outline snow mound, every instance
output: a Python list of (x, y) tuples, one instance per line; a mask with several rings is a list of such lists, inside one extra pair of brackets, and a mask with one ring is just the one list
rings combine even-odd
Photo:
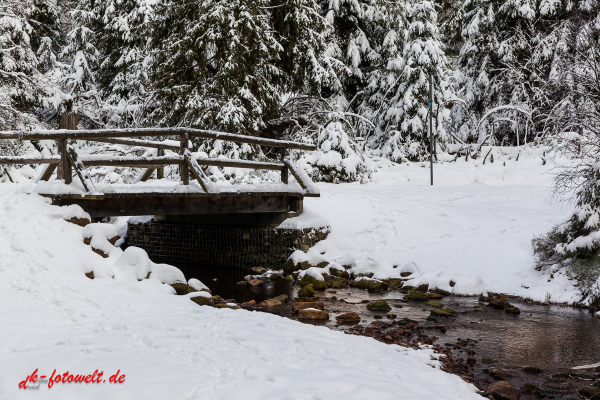
[(187, 283), (184, 274), (176, 267), (166, 264), (156, 264), (150, 260), (146, 251), (137, 247), (132, 246), (127, 248), (113, 266), (115, 270), (120, 272), (119, 276), (115, 276), (115, 279), (122, 280), (139, 281), (145, 279), (152, 279), (157, 280), (162, 283), (170, 285), (176, 283)]
[(299, 275), (299, 279), (301, 279), (305, 276), (307, 275), (319, 281), (325, 281), (325, 280), (322, 274), (325, 270), (322, 268), (315, 267), (311, 267), (307, 269), (302, 271)]
[(91, 222), (91, 216), (78, 205), (74, 204), (68, 206), (60, 207), (63, 212), (63, 219), (67, 220), (82, 219), (86, 219)]
[(211, 294), (206, 291), (199, 291), (195, 292), (192, 292), (187, 294), (186, 296), (190, 298), (199, 297), (211, 298), (212, 296)]
[(114, 270), (123, 272), (119, 277), (115, 276), (116, 279), (124, 280), (129, 279), (138, 281), (147, 278), (152, 270), (153, 263), (149, 258), (145, 250), (133, 246), (127, 248), (113, 266)]
[(321, 228), (330, 226), (328, 220), (312, 210), (305, 208), (301, 214), (296, 217), (290, 218), (282, 222), (276, 229), (300, 229)]
[(153, 264), (151, 268), (150, 279), (158, 279), (162, 283), (171, 285), (177, 283), (186, 283), (185, 277), (181, 270), (173, 266), (166, 264)]
[(112, 239), (118, 236), (117, 230), (115, 226), (111, 224), (101, 223), (91, 223), (84, 227), (82, 231), (82, 235), (84, 239), (92, 238), (97, 234), (104, 236), (108, 240)]
[(193, 289), (197, 291), (208, 291), (209, 289), (207, 286), (197, 279), (193, 278), (188, 281), (188, 285)]
[(92, 249), (100, 251), (108, 256), (115, 248), (102, 233), (96, 233), (92, 238), (90, 244)]

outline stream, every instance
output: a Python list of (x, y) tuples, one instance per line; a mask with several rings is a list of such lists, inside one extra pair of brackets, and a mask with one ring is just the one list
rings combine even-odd
[[(402, 301), (404, 294), (398, 290), (371, 292), (355, 288), (347, 288), (317, 292), (331, 318), (325, 322), (306, 322), (351, 334), (363, 334), (385, 342), (386, 334), (409, 322), (416, 324), (414, 337), (418, 334), (431, 337), (433, 343), (454, 357), (462, 367), (446, 369), (461, 376), (482, 389), (499, 379), (505, 380), (517, 388), (522, 388), (525, 383), (533, 384), (537, 390), (530, 393), (522, 393), (522, 399), (537, 398), (578, 399), (580, 389), (600, 380), (600, 368), (572, 370), (578, 366), (600, 363), (600, 320), (587, 311), (566, 306), (532, 304), (511, 298), (509, 302), (521, 310), (521, 315), (513, 315), (482, 305), (476, 297), (445, 296), (440, 302), (458, 313), (454, 318), (438, 318), (438, 322), (426, 320), (433, 308), (424, 303)], [(265, 277), (263, 286), (237, 285), (246, 276), (242, 270), (190, 265), (178, 265), (188, 279), (197, 278), (208, 286), (213, 294), (238, 304), (255, 299), (256, 304), (282, 294), (290, 296), (281, 308), (269, 309), (256, 306), (250, 309), (273, 313), (287, 318), (298, 319), (291, 306), (300, 286), (283, 280), (280, 276)], [(336, 316), (348, 312), (360, 314), (361, 320), (358, 324), (338, 324)], [(370, 311), (365, 303), (385, 299), (391, 307), (390, 311)], [(524, 371), (524, 367), (535, 367), (539, 369), (534, 373)], [(502, 370), (507, 374), (499, 378), (492, 370)], [(468, 367), (470, 378), (457, 371)], [(375, 334), (367, 333), (374, 322), (376, 329)], [(433, 327), (444, 324), (445, 332)], [(386, 314), (395, 314), (394, 319)], [(402, 339), (394, 339), (395, 343)]]

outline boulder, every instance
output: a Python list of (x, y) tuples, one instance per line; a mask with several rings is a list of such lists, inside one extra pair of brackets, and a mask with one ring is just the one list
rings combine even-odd
[(294, 278), (290, 275), (286, 275), (284, 279), (284, 281), (289, 282), (293, 282), (294, 280)]
[(404, 278), (408, 277), (414, 273), (412, 272), (402, 272), (401, 271), (400, 276)]
[(352, 286), (361, 289), (371, 291), (383, 291), (388, 289), (388, 286), (386, 282), (370, 279), (362, 279), (353, 282)]
[(372, 302), (366, 305), (369, 310), (376, 311), (387, 311), (391, 310), (391, 308), (388, 303), (384, 300), (379, 301)]
[(327, 288), (326, 282), (323, 279), (322, 281), (308, 274), (305, 274), (303, 278), (301, 279), (300, 284), (302, 286), (312, 285), (314, 290), (326, 290)]
[(342, 267), (331, 265), (329, 268), (329, 274), (334, 277), (341, 278), (348, 280), (349, 278), (349, 273)]
[(313, 309), (318, 309), (323, 311), (324, 310), (324, 306), (323, 302), (319, 301), (315, 302), (294, 302), (292, 305), (293, 311), (298, 312), (301, 310), (312, 308)]
[(292, 259), (290, 258), (284, 263), (283, 268), (284, 274), (288, 275), (292, 273), (296, 270), (296, 265)]
[(78, 205), (71, 205), (65, 206), (60, 209), (64, 211), (63, 215), (63, 219), (68, 222), (84, 227), (91, 223), (91, 219), (90, 215), (86, 212)]
[(502, 381), (494, 384), (490, 386), (484, 391), (483, 395), (484, 397), (489, 396), (496, 400), (516, 400), (520, 399), (520, 392), (507, 382)]
[(490, 374), (494, 379), (499, 380), (503, 380), (507, 378), (512, 376), (508, 373), (502, 370), (498, 369), (492, 369), (490, 372)]
[(104, 258), (108, 258), (111, 252), (115, 249), (112, 243), (109, 242), (102, 234), (97, 234), (91, 239), (90, 243), (92, 251), (98, 254)]
[(312, 297), (314, 294), (314, 289), (311, 283), (310, 285), (305, 286), (300, 289), (298, 293), (298, 297)]
[(327, 285), (335, 289), (347, 288), (349, 283), (348, 279), (336, 277), (334, 276), (328, 276), (326, 279)]
[(280, 300), (274, 299), (269, 299), (261, 302), (259, 305), (263, 307), (278, 307), (282, 306), (282, 302)]
[(82, 235), (84, 240), (84, 243), (89, 245), (93, 239), (94, 236), (99, 235), (104, 236), (108, 240), (111, 245), (114, 245), (119, 238), (115, 225), (104, 223), (91, 223), (86, 225), (82, 231)]
[(433, 290), (433, 293), (438, 294), (444, 296), (451, 296), (452, 294), (451, 292), (441, 289), (437, 288)]
[(85, 275), (87, 277), (90, 279), (94, 279), (94, 272), (92, 271), (88, 272), (86, 272)]
[(277, 300), (281, 302), (287, 301), (289, 297), (287, 296), (289, 295), (283, 294), (275, 297), (274, 296), (274, 300)]
[(352, 312), (348, 312), (340, 315), (337, 317), (337, 320), (341, 320), (344, 322), (358, 322), (361, 320), (360, 316), (356, 313)]
[(420, 284), (422, 285), (418, 285), (414, 290), (420, 292), (427, 293), (427, 292), (429, 288), (429, 284)]
[(517, 307), (509, 307), (511, 308), (506, 308), (505, 311), (506, 313), (511, 314), (517, 315), (520, 314), (520, 309)]
[(252, 280), (248, 281), (248, 285), (253, 286), (262, 286), (264, 283), (264, 281), (254, 278), (256, 279), (250, 279)]
[(197, 291), (205, 291), (212, 294), (212, 293), (209, 288), (200, 281), (198, 279), (192, 278), (193, 279), (189, 279), (188, 284), (190, 292)]
[(191, 297), (191, 300), (197, 304), (202, 306), (203, 305), (213, 306), (214, 304), (213, 300), (210, 298), (209, 298), (202, 296), (198, 296), (194, 297)]
[(303, 309), (299, 311), (298, 316), (299, 319), (318, 320), (328, 320), (330, 315), (326, 312), (317, 309), (311, 308), (306, 308), (308, 309)]
[(388, 288), (393, 290), (402, 288), (404, 281), (403, 279), (397, 278), (391, 278), (384, 281), (388, 284)]
[(411, 290), (404, 296), (404, 300), (415, 301), (424, 301), (422, 302), (428, 301), (429, 297), (428, 297), (427, 293), (416, 291)]
[(254, 300), (250, 300), (250, 301), (242, 303), (241, 302), (241, 306), (248, 307), (254, 306), (256, 303), (256, 301)]
[(600, 397), (600, 388), (598, 388), (594, 386), (588, 386), (584, 387), (579, 390), (579, 394), (583, 397), (587, 399), (589, 399), (596, 396)]
[(177, 282), (179, 283), (174, 283), (170, 285), (175, 289), (177, 295), (184, 295), (188, 293), (189, 286), (185, 283), (181, 283)]
[(533, 373), (538, 374), (543, 372), (544, 371), (540, 368), (535, 366), (528, 366), (523, 369), (523, 370), (528, 373)]
[(532, 384), (527, 382), (525, 383), (524, 383), (521, 389), (522, 393), (527, 394), (531, 394), (539, 396), (542, 392), (539, 388)]
[(433, 307), (437, 307), (438, 308), (443, 307), (443, 304), (440, 302), (434, 301), (430, 301), (425, 304)]
[(84, 227), (89, 224), (91, 223), (91, 218), (83, 217), (84, 218), (78, 217), (72, 217), (68, 219), (65, 219), (65, 221), (75, 224), (79, 226)]
[(221, 303), (213, 305), (216, 308), (225, 308), (237, 310), (238, 309), (242, 309), (242, 307), (236, 304)]

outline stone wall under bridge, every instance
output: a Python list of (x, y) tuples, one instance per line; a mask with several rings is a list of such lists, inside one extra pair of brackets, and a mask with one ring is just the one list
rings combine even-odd
[(144, 249), (154, 262), (171, 264), (184, 263), (246, 269), (259, 266), (267, 268), (280, 269), (292, 253), (296, 250), (306, 251), (320, 241), (325, 239), (330, 231), (330, 227), (299, 229), (281, 229), (274, 227), (247, 227), (211, 226), (168, 222), (153, 220), (142, 222), (133, 220), (129, 222), (126, 242), (128, 246), (135, 246)]

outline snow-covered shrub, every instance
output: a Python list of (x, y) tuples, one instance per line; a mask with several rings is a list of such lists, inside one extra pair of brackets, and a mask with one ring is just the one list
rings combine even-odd
[(596, 21), (583, 25), (575, 32), (570, 45), (577, 49), (576, 53), (566, 59), (552, 83), (556, 90), (563, 93), (564, 107), (557, 108), (546, 117), (562, 132), (563, 147), (578, 155), (556, 176), (556, 191), (561, 194), (573, 194), (576, 201), (576, 209), (573, 215), (565, 222), (555, 227), (546, 235), (533, 241), (534, 251), (537, 255), (540, 268), (551, 266), (555, 268), (567, 268), (570, 274), (579, 281), (586, 302), (600, 308), (600, 106), (597, 99), (600, 95), (600, 79), (598, 72), (597, 61), (600, 57), (600, 17), (596, 17)]
[(313, 181), (331, 182), (333, 183), (357, 181), (362, 182), (369, 180), (372, 170), (367, 164), (357, 145), (350, 137), (345, 129), (341, 120), (331, 122), (321, 129), (317, 136), (316, 143), (317, 149), (313, 152), (303, 154), (298, 161), (298, 164), (305, 169)]

